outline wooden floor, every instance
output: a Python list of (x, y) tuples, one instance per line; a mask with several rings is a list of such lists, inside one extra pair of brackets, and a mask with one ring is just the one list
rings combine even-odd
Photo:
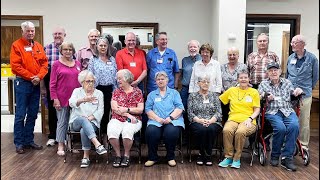
[[(142, 164), (138, 164), (138, 159), (136, 154), (132, 152), (132, 162), (130, 168), (113, 168), (111, 164), (106, 164), (106, 159), (104, 155), (100, 156), (98, 164), (94, 160), (94, 155), (91, 156), (91, 164), (88, 168), (80, 169), (80, 161), (83, 154), (76, 154), (72, 156), (68, 156), (67, 162), (63, 163), (63, 158), (56, 156), (56, 148), (52, 147), (46, 147), (42, 150), (38, 151), (34, 150), (29, 150), (24, 154), (19, 154), (15, 153), (15, 148), (13, 142), (13, 133), (1, 133), (1, 179), (27, 179), (32, 180), (37, 179), (125, 179), (129, 180), (134, 179), (206, 179), (235, 179), (239, 180), (244, 179), (273, 179), (308, 180), (319, 179), (319, 137), (311, 137), (310, 148), (311, 162), (308, 166), (304, 166), (301, 156), (295, 157), (295, 162), (299, 169), (295, 172), (290, 172), (280, 167), (272, 167), (269, 165), (261, 166), (256, 156), (252, 167), (249, 166), (250, 159), (248, 155), (244, 154), (242, 158), (240, 169), (226, 168), (222, 168), (218, 167), (218, 159), (215, 155), (213, 167), (197, 166), (194, 161), (190, 164), (185, 156), (183, 164), (178, 163), (176, 167), (170, 167), (163, 161), (149, 168), (144, 167), (143, 164), (146, 161), (147, 149), (145, 145), (143, 146), (142, 159)], [(35, 134), (35, 142), (45, 144), (47, 139), (45, 134)], [(186, 147), (185, 152), (186, 155)]]

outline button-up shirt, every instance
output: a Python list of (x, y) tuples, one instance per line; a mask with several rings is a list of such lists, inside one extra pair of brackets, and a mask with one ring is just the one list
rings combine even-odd
[(88, 47), (82, 47), (76, 54), (76, 60), (80, 62), (81, 64), (81, 70), (84, 70), (88, 68), (88, 65), (91, 58), (94, 54), (94, 53), (90, 47), (90, 46)]
[(59, 46), (61, 45), (55, 44), (54, 42), (50, 44), (48, 44), (48, 45), (44, 47), (44, 50), (48, 59), (48, 68), (50, 72), (52, 66), (54, 62), (54, 61), (59, 60), (60, 53), (59, 50)]
[(188, 86), (189, 88), (189, 85), (191, 77), (193, 67), (196, 61), (200, 60), (202, 59), (200, 55), (201, 54), (197, 54), (197, 55), (193, 57), (191, 56), (184, 57), (182, 60), (181, 78), (181, 84), (184, 86)]
[(294, 89), (293, 85), (292, 84), (289, 80), (282, 78), (280, 78), (280, 82), (276, 87), (269, 79), (261, 82), (258, 89), (259, 93), (260, 94), (265, 93), (269, 93), (273, 95), (274, 96), (274, 100), (269, 101), (266, 113), (269, 114), (275, 115), (279, 110), (287, 117), (294, 111), (292, 107), (291, 100), (291, 95)]
[(311, 53), (305, 50), (305, 53), (303, 58), (301, 58), (305, 60), (304, 61), (298, 69), (297, 64), (299, 64), (301, 59), (298, 59), (296, 53), (291, 54), (288, 58), (287, 67), (287, 71), (286, 76), (292, 83), (295, 88), (298, 87), (302, 89), (305, 94), (303, 97), (311, 97), (312, 95), (312, 90), (315, 86), (317, 82), (319, 79), (319, 61), (314, 54)]

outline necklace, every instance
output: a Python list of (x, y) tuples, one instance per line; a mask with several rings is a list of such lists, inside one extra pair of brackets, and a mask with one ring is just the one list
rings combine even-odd
[(245, 92), (245, 93), (241, 99), (240, 98), (239, 88), (238, 90), (238, 100), (241, 101), (242, 101), (245, 96), (247, 92)]

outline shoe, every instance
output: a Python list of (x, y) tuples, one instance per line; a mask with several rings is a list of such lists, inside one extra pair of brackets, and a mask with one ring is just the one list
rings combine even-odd
[(153, 161), (149, 160), (144, 164), (146, 166), (144, 167), (149, 167), (153, 166), (156, 162), (157, 161)]
[(16, 153), (20, 154), (24, 154), (25, 152), (24, 148), (22, 146), (20, 147), (16, 147)]
[(174, 160), (169, 160), (168, 163), (168, 165), (172, 167), (176, 166), (176, 161)]
[(221, 163), (220, 161), (219, 166), (222, 167), (227, 167), (231, 165), (233, 161), (231, 158), (225, 158)]
[(199, 154), (197, 158), (196, 164), (200, 166), (202, 166), (204, 163), (204, 157), (203, 156)]
[(241, 164), (240, 161), (241, 160), (236, 160), (238, 161), (233, 161), (231, 165), (232, 169), (233, 168), (239, 169)]
[(63, 150), (58, 150), (57, 153), (59, 156), (65, 156), (65, 151)]
[(121, 161), (121, 157), (116, 156), (114, 162), (113, 163), (113, 167), (120, 167)]
[(130, 161), (129, 157), (125, 156), (122, 158), (121, 165), (120, 163), (121, 167), (128, 167), (130, 165)]
[(99, 145), (96, 149), (96, 152), (100, 155), (107, 153), (107, 150), (105, 149), (103, 145)]
[(206, 161), (205, 164), (207, 166), (212, 166), (213, 165), (212, 160), (212, 156), (206, 156), (205, 161)]
[(32, 144), (27, 145), (26, 144), (24, 148), (28, 149), (32, 149), (39, 150), (43, 149), (43, 146), (35, 144), (36, 143), (32, 143)]
[(279, 165), (279, 156), (278, 158), (276, 157), (271, 157), (270, 164), (270, 165), (275, 167)]
[(293, 160), (294, 159), (287, 158), (283, 158), (285, 159), (281, 159), (281, 166), (286, 169), (290, 171), (296, 171), (297, 167), (294, 165)]
[(53, 146), (57, 143), (54, 142), (56, 142), (55, 139), (49, 139), (46, 144), (46, 146), (50, 147), (48, 146)]
[(81, 163), (80, 167), (83, 168), (87, 168), (90, 164), (90, 160), (88, 158), (83, 158), (81, 161)]

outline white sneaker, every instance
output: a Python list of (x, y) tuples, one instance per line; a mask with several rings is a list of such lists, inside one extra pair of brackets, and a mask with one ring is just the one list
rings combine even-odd
[(46, 144), (48, 146), (54, 146), (55, 144), (55, 139), (49, 139)]

